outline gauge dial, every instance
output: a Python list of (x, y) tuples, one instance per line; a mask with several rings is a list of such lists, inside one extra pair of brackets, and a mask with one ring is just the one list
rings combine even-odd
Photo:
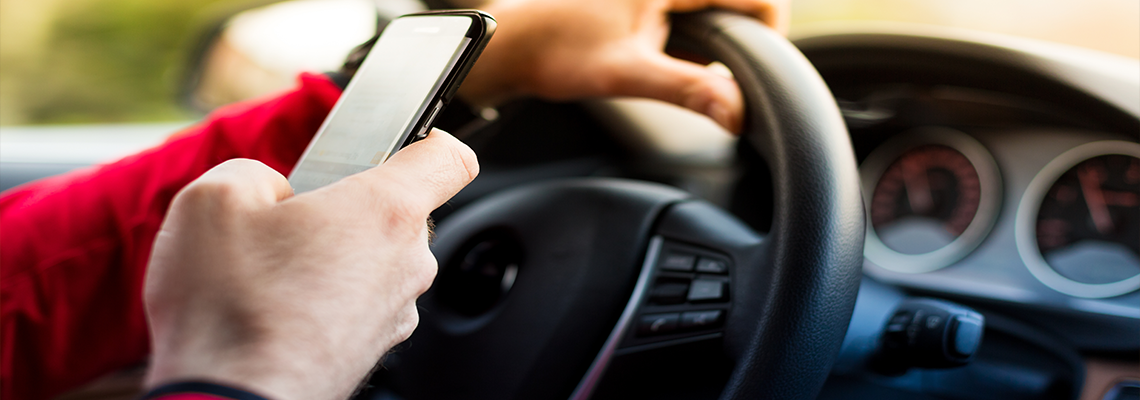
[(1091, 284), (1103, 284), (1121, 281), (1140, 274), (1140, 158), (1114, 154), (1095, 157), (1084, 161), (1062, 174), (1048, 191), (1040, 206), (1036, 222), (1036, 235), (1038, 248), (1048, 264), (1061, 275), (1076, 282)]
[(1140, 144), (1126, 141), (1099, 141), (1078, 146), (1058, 156), (1044, 167), (1027, 187), (1017, 214), (1017, 247), (1030, 272), (1044, 284), (1058, 291), (1075, 297), (1098, 298), (1118, 296), (1140, 289)]
[(904, 254), (923, 254), (943, 248), (958, 238), (973, 220), (978, 210), (981, 191), (980, 183), (977, 171), (965, 156), (952, 148), (941, 145), (924, 145), (907, 151), (888, 167), (876, 186), (872, 198), (870, 215), (873, 227), (879, 238), (887, 247)]
[(896, 272), (915, 273), (928, 272), (953, 264), (967, 255), (982, 242), (995, 221), (1000, 202), (1001, 184), (996, 164), (984, 146), (965, 133), (948, 128), (931, 127), (917, 129), (898, 136), (883, 144), (869, 155), (861, 167), (869, 218), (865, 252), (866, 258), (876, 266)]

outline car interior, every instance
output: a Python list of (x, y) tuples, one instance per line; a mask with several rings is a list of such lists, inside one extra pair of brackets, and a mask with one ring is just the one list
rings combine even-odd
[[(667, 51), (706, 61), (736, 78), (747, 100), (745, 131), (737, 138), (696, 113), (652, 100), (617, 99), (559, 102), (527, 99), (480, 111), (453, 132), (475, 150), (481, 165), (480, 177), (433, 214), (437, 236), (432, 247), (441, 268), (433, 287), (420, 299), (421, 323), (411, 338), (388, 354), (358, 399), (714, 399), (1140, 399), (1140, 60), (1064, 45), (987, 33), (909, 24), (840, 24), (798, 33), (788, 40), (744, 16), (721, 11), (676, 15)], [(40, 135), (7, 127), (4, 157), (0, 159), (0, 190), (94, 162), (93, 157), (35, 159), (35, 149), (70, 135)], [(228, 12), (206, 31), (184, 81), (185, 102), (207, 108), (225, 84), (210, 56), (262, 7)], [(169, 124), (140, 130), (127, 144), (92, 150), (109, 154), (151, 144), (178, 126)], [(378, 25), (408, 9), (376, 10)], [(440, 120), (458, 119), (461, 111), (448, 109)], [(444, 8), (452, 5), (430, 0), (425, 7)]]

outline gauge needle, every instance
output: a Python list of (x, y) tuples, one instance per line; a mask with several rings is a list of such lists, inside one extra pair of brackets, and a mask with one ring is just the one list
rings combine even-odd
[(933, 199), (925, 169), (915, 158), (910, 158), (904, 161), (902, 167), (904, 185), (906, 189), (911, 210), (918, 215), (928, 214), (933, 207)]
[(1114, 225), (1106, 204), (1103, 193), (1100, 186), (1101, 176), (1100, 171), (1096, 169), (1091, 165), (1086, 165), (1078, 170), (1078, 177), (1084, 197), (1094, 223), (1099, 233), (1107, 235), (1113, 231)]

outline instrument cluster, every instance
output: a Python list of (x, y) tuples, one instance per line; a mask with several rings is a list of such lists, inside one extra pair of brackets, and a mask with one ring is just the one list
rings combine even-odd
[[(981, 245), (988, 243), (992, 254), (1014, 246), (1023, 270), (1049, 289), (1075, 299), (1108, 299), (1133, 293), (1140, 289), (1140, 143), (1120, 140), (1096, 140), (1079, 144), (1052, 157), (1043, 167), (1031, 172), (1004, 173), (986, 145), (965, 132), (943, 127), (926, 127), (904, 132), (887, 140), (870, 153), (860, 166), (868, 218), (865, 256), (869, 272), (886, 273), (903, 280), (907, 274), (927, 274), (969, 263), (976, 270), (1004, 268), (1008, 263), (969, 258)], [(1005, 213), (1011, 214), (1012, 228), (994, 229)], [(1017, 275), (1011, 271), (989, 271), (996, 281)], [(1003, 176), (1024, 176), (1015, 183), (1003, 183)], [(987, 275), (974, 273), (973, 278)]]

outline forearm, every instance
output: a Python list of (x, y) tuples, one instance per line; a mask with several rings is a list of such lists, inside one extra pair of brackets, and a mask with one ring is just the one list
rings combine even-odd
[(307, 76), (301, 88), (270, 100), (231, 106), (216, 113), (203, 123), (177, 134), (162, 145), (111, 164), (84, 169), (16, 188), (0, 196), (0, 222), (4, 231), (0, 241), (1, 300), (0, 327), (4, 336), (1, 384), (4, 398), (46, 398), (118, 368), (142, 362), (148, 353), (148, 334), (142, 307), (141, 286), (152, 243), (175, 192), (215, 165), (230, 158), (254, 158), (287, 175), (339, 95), (339, 89), (322, 76)]

